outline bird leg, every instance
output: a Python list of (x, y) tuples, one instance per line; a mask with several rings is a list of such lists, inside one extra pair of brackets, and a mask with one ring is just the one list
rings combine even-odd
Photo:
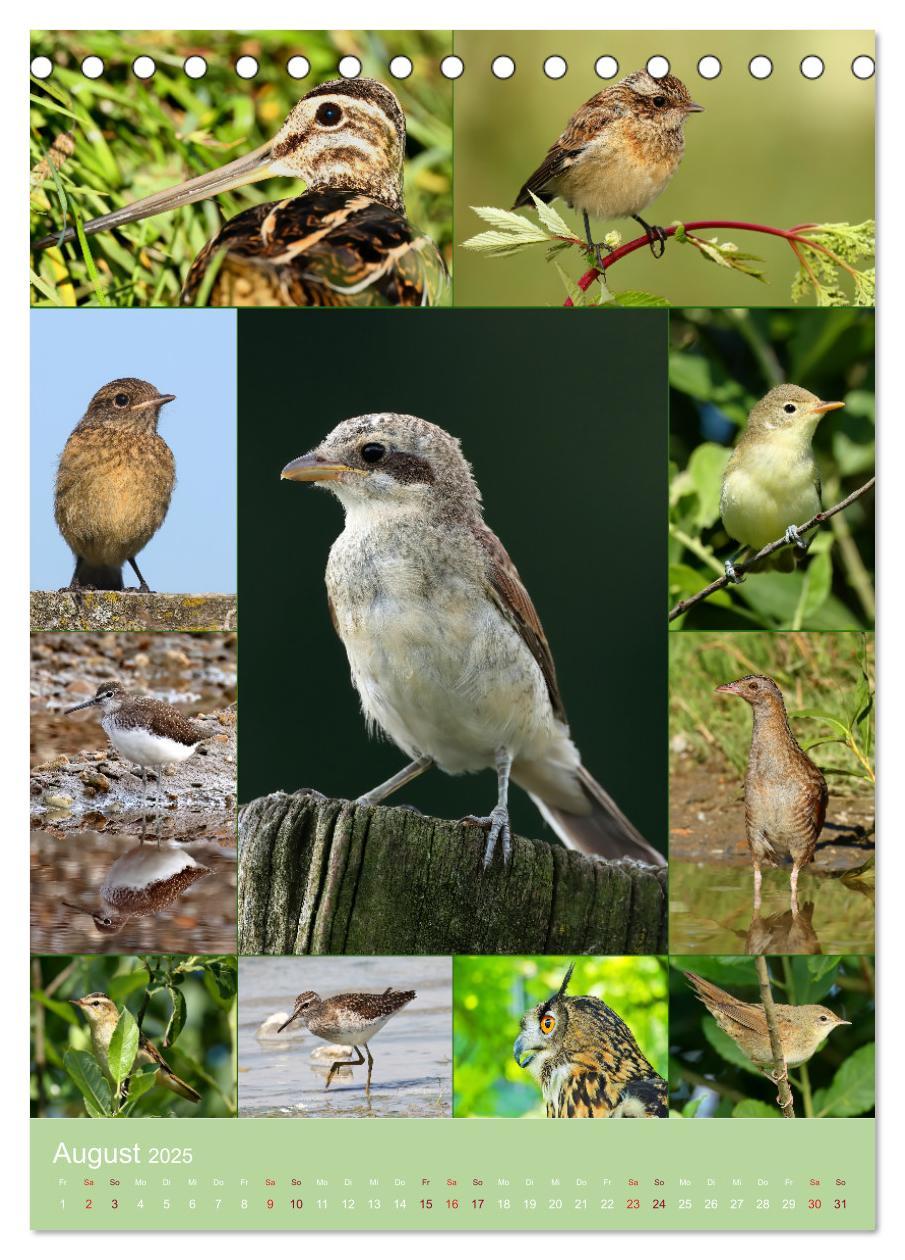
[(762, 871), (760, 865), (756, 863), (754, 865), (754, 908), (755, 912), (759, 911), (761, 907), (761, 897)]
[(138, 579), (140, 584), (138, 589), (142, 593), (153, 593), (147, 583), (140, 571), (137, 565), (135, 558), (129, 558), (128, 562)]
[(783, 540), (787, 543), (794, 544), (801, 552), (805, 553), (809, 549), (811, 542), (811, 538), (803, 539), (797, 526), (793, 524), (786, 529)]
[(649, 247), (654, 258), (662, 258), (665, 252), (666, 242), (668, 238), (665, 229), (657, 225), (650, 225), (638, 215), (631, 216), (644, 230), (647, 236)]
[(508, 802), (509, 781), (513, 757), (507, 750), (501, 749), (496, 751), (495, 762), (498, 780), (498, 802), (489, 816), (480, 816), (470, 815), (461, 820), (464, 824), (480, 826), (488, 830), (488, 837), (484, 855), (483, 864), (485, 869), (489, 867), (493, 859), (497, 841), (502, 840), (503, 865), (508, 865), (511, 853), (511, 830), (509, 821)]
[(800, 867), (793, 864), (793, 868), (790, 880), (791, 895), (790, 908), (793, 916), (797, 917), (799, 913), (797, 894), (798, 879), (800, 871)]
[(368, 1068), (366, 1088), (366, 1094), (370, 1096), (370, 1091), (373, 1063), (373, 1057), (367, 1044), (364, 1045), (365, 1052), (367, 1056), (368, 1064)]
[(730, 584), (741, 584), (745, 579), (745, 575), (739, 575), (735, 568), (735, 562), (747, 549), (743, 547), (734, 552), (732, 556), (724, 562), (725, 575)]
[[(337, 1060), (331, 1066), (329, 1071), (325, 1088), (329, 1089), (333, 1077), (337, 1070), (343, 1066), (357, 1066), (363, 1064), (365, 1060), (359, 1047), (353, 1046), (352, 1048), (358, 1056), (356, 1059), (344, 1060)], [(368, 1087), (370, 1083), (370, 1070), (369, 1068), (368, 1083)], [(371, 1057), (369, 1051), (369, 1059)]]
[(776, 1100), (781, 1109), (783, 1105), (780, 1087), (783, 1083), (788, 1083), (788, 1066), (784, 1057), (782, 1073), (777, 1073), (775, 1069), (762, 1069), (766, 1077), (777, 1086), (778, 1091)]
[(594, 254), (598, 269), (604, 272), (604, 261), (600, 250), (605, 250), (608, 254), (613, 252), (613, 247), (608, 245), (604, 242), (598, 243), (593, 240), (590, 227), (589, 217), (587, 212), (583, 212), (583, 220), (586, 240), (589, 248)]
[(419, 776), (433, 765), (433, 759), (429, 757), (422, 757), (413, 761), (387, 780), (370, 791), (356, 798), (356, 804), (365, 805), (375, 805), (380, 803), (394, 792)]

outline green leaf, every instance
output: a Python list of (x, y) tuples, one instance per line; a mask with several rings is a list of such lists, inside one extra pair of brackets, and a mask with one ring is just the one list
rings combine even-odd
[(534, 202), (538, 216), (545, 227), (555, 236), (560, 236), (574, 239), (574, 232), (552, 207), (545, 203), (529, 190), (529, 194)]
[(178, 1038), (185, 1025), (187, 1014), (186, 1002), (183, 992), (179, 989), (167, 986), (172, 1003), (172, 1012), (164, 1036), (164, 1044), (171, 1047)]
[(830, 595), (832, 586), (832, 563), (829, 551), (814, 556), (806, 569), (800, 597), (792, 629), (800, 629), (804, 624), (809, 624), (814, 615), (822, 606)]
[(613, 304), (620, 307), (631, 308), (665, 308), (671, 305), (669, 301), (662, 297), (642, 290), (626, 290), (612, 295)]
[(745, 1099), (736, 1103), (731, 1114), (735, 1118), (781, 1118), (781, 1114), (778, 1109), (757, 1099)]
[(93, 1055), (84, 1051), (67, 1051), (63, 1060), (66, 1071), (82, 1095), (88, 1114), (94, 1118), (104, 1117), (112, 1115), (112, 1096), (110, 1086)]
[(221, 999), (228, 1001), (236, 996), (238, 978), (236, 964), (231, 960), (224, 961), (213, 961), (209, 963), (206, 970), (208, 975), (212, 978), (216, 986), (217, 992)]
[(807, 710), (798, 710), (790, 714), (790, 718), (799, 719), (801, 718), (815, 720), (824, 722), (836, 728), (844, 736), (848, 736), (848, 729), (845, 723), (834, 715), (822, 710), (809, 709)]
[(730, 453), (727, 448), (713, 442), (702, 442), (694, 449), (688, 463), (688, 471), (697, 492), (698, 499), (697, 524), (703, 528), (712, 525), (719, 517), (719, 507), (722, 478)]
[(817, 1092), (814, 1097), (815, 1114), (822, 1116), (849, 1117), (861, 1115), (873, 1108), (875, 1097), (875, 1045), (871, 1043), (859, 1048), (841, 1065), (828, 1088)]
[(131, 1071), (139, 1047), (139, 1031), (137, 1023), (131, 1012), (124, 1007), (110, 1040), (107, 1056), (110, 1074), (118, 1087)]
[(158, 1069), (156, 1065), (151, 1064), (132, 1074), (129, 1081), (129, 1103), (133, 1103), (155, 1086)]

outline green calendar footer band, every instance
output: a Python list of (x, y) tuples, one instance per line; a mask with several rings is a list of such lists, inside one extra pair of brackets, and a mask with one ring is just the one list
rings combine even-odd
[(875, 1122), (869, 1119), (668, 1121), (583, 1124), (577, 1121), (390, 1119), (358, 1122), (326, 1119), (153, 1120), (41, 1120), (31, 1121), (31, 1225), (37, 1230), (307, 1230), (570, 1230), (638, 1229), (869, 1230), (875, 1225)]

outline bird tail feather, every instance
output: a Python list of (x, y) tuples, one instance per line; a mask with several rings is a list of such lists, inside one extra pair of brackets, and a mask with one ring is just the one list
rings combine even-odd
[(195, 1104), (201, 1100), (201, 1095), (193, 1088), (174, 1073), (170, 1068), (161, 1070), (168, 1088)]
[(580, 766), (577, 772), (578, 781), (590, 808), (586, 814), (574, 813), (548, 804), (535, 794), (530, 793), (541, 814), (566, 845), (586, 853), (597, 854), (611, 860), (630, 858), (647, 864), (661, 866), (666, 864), (664, 857), (645, 840), (609, 794), (584, 767)]

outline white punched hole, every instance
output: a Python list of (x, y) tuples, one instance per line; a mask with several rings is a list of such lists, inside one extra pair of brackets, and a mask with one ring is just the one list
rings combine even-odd
[(617, 59), (608, 55), (598, 57), (595, 63), (595, 71), (599, 78), (608, 80), (613, 78), (618, 74), (619, 66)]
[(773, 73), (773, 64), (770, 58), (764, 55), (757, 55), (750, 60), (748, 68), (751, 75), (755, 78), (761, 80), (767, 79)]
[(85, 57), (81, 64), (81, 72), (87, 78), (94, 80), (100, 78), (104, 71), (104, 64), (101, 58), (93, 55)]
[(509, 79), (514, 75), (516, 67), (514, 60), (510, 57), (505, 55), (501, 55), (494, 58), (491, 64), (492, 74), (499, 79)]
[(655, 55), (649, 59), (646, 65), (647, 72), (655, 79), (660, 79), (669, 74), (670, 68), (670, 63), (667, 58), (659, 55)]
[(392, 58), (389, 64), (389, 69), (391, 74), (394, 78), (402, 80), (407, 78), (412, 74), (413, 68), (412, 61), (407, 56), (399, 55)]
[(207, 71), (207, 64), (205, 59), (199, 55), (192, 55), (185, 60), (183, 68), (186, 75), (191, 79), (195, 80), (203, 78)]
[(546, 76), (552, 79), (557, 80), (563, 78), (567, 72), (568, 68), (567, 61), (562, 57), (557, 55), (553, 55), (546, 58), (543, 64), (543, 69)]
[(822, 76), (824, 69), (824, 63), (821, 58), (815, 55), (809, 55), (804, 58), (800, 65), (800, 69), (803, 76), (809, 79), (814, 80)]
[(153, 77), (156, 71), (156, 64), (152, 57), (142, 55), (134, 59), (132, 66), (132, 71), (135, 76), (141, 80), (148, 80)]
[(337, 68), (342, 78), (350, 79), (355, 79), (360, 75), (362, 67), (360, 60), (356, 57), (350, 55), (342, 57)]
[(860, 55), (854, 59), (851, 66), (852, 72), (857, 79), (866, 80), (874, 76), (875, 71), (875, 63), (873, 58), (867, 55)]
[(298, 80), (307, 77), (310, 71), (310, 62), (304, 56), (296, 55), (290, 58), (287, 63), (287, 71), (292, 78)]
[(47, 56), (37, 56), (30, 62), (30, 67), (31, 73), (34, 77), (42, 80), (50, 77), (52, 70), (52, 62)]
[(235, 68), (238, 76), (243, 79), (249, 80), (255, 77), (259, 69), (259, 63), (255, 58), (249, 55), (244, 55), (238, 58)]
[(447, 55), (442, 60), (440, 64), (440, 70), (444, 77), (451, 80), (458, 79), (464, 73), (464, 63), (462, 59), (455, 55)]
[(697, 68), (698, 74), (703, 78), (707, 80), (711, 80), (716, 78), (720, 75), (722, 68), (720, 60), (716, 56), (710, 55), (705, 55), (698, 61)]

